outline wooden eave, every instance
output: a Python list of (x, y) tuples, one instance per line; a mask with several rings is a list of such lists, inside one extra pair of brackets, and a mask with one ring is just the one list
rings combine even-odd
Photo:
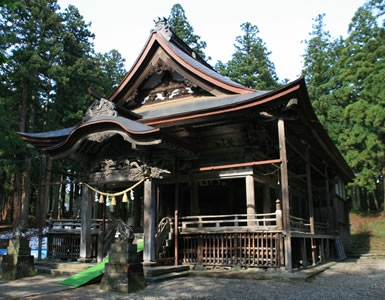
[(142, 52), (131, 69), (119, 85), (108, 98), (111, 101), (117, 103), (122, 100), (122, 96), (126, 94), (127, 90), (131, 88), (131, 86), (135, 85), (135, 81), (141, 76), (141, 72), (146, 68), (148, 63), (152, 58), (155, 52), (160, 48), (174, 61), (185, 70), (197, 78), (207, 82), (220, 90), (223, 90), (229, 93), (240, 94), (251, 92), (255, 90), (235, 84), (233, 85), (227, 82), (224, 82), (194, 67), (177, 54), (171, 46), (169, 41), (168, 41), (158, 32), (153, 32), (150, 37)]
[(121, 123), (114, 120), (101, 120), (97, 121), (91, 122), (81, 124), (80, 126), (75, 129), (59, 144), (41, 149), (44, 151), (57, 153), (62, 152), (68, 149), (82, 136), (105, 129), (117, 128), (122, 130), (127, 133), (134, 136), (151, 136), (155, 134), (159, 133), (160, 128), (154, 128), (153, 130), (143, 131), (133, 131), (126, 128)]
[(142, 119), (138, 122), (140, 122), (147, 125), (159, 127), (165, 127), (172, 126), (176, 122), (180, 123), (184, 121), (229, 113), (234, 112), (241, 112), (244, 110), (252, 109), (262, 105), (271, 103), (275, 101), (279, 101), (282, 97), (288, 97), (291, 95), (295, 96), (295, 94), (301, 87), (300, 83), (301, 79), (300, 79), (274, 91), (262, 95), (245, 100), (245, 101), (229, 105), (222, 106), (208, 110), (204, 110), (191, 112), (187, 112), (179, 115), (174, 115), (162, 118)]

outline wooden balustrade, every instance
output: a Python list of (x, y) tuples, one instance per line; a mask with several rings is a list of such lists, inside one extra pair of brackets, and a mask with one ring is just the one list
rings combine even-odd
[[(49, 232), (75, 232), (80, 231), (81, 227), (81, 219), (50, 219), (49, 222)], [(100, 230), (102, 225), (103, 220), (101, 219), (92, 219), (91, 222), (91, 230), (92, 232), (96, 232)], [(106, 223), (110, 222), (109, 220), (105, 220)]]
[[(302, 232), (307, 233), (311, 232), (311, 230), (310, 221), (302, 218), (291, 216), (290, 217), (290, 226), (292, 231)], [(329, 227), (327, 223), (315, 222), (314, 225), (315, 229), (315, 233), (320, 234), (327, 234), (329, 231)]]
[(244, 214), (222, 215), (191, 216), (181, 217), (179, 218), (178, 229), (181, 234), (193, 232), (198, 232), (239, 231), (239, 228), (242, 228), (242, 231), (269, 230), (279, 230), (279, 224), (283, 223), (276, 218), (281, 218), (282, 215), (275, 212), (274, 213), (260, 214)]

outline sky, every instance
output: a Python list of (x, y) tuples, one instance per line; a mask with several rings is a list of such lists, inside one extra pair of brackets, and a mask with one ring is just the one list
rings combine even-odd
[(325, 24), (332, 37), (347, 36), (348, 26), (357, 9), (367, 1), (363, 0), (239, 0), (233, 1), (217, 0), (109, 0), (58, 0), (59, 5), (63, 9), (71, 4), (77, 7), (87, 23), (91, 22), (90, 31), (95, 34), (94, 44), (97, 52), (106, 52), (116, 48), (126, 60), (126, 69), (129, 70), (142, 50), (158, 17), (169, 17), (172, 6), (176, 3), (181, 4), (185, 11), (188, 20), (194, 29), (194, 33), (200, 36), (207, 44), (205, 51), (206, 55), (212, 58), (209, 63), (214, 66), (217, 61), (228, 62), (234, 52), (235, 38), (243, 33), (239, 26), (245, 22), (250, 22), (259, 28), (259, 35), (263, 40), (271, 54), (269, 58), (275, 65), (276, 71), (280, 80), (288, 79), (292, 81), (300, 76), (303, 63), (302, 56), (305, 52), (304, 40), (309, 39), (309, 34), (312, 30), (313, 20), (318, 14), (325, 13)]

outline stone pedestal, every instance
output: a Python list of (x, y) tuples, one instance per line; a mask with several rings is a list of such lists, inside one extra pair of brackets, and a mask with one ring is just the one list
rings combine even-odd
[(3, 256), (2, 269), (3, 269), (2, 278), (4, 280), (15, 280), (24, 277), (34, 276), (36, 274), (34, 266), (34, 258), (31, 254), (31, 250), (27, 239), (23, 237), (17, 237), (10, 240), (7, 249), (7, 255)]
[(134, 292), (145, 287), (145, 281), (143, 271), (143, 267), (139, 260), (137, 252), (137, 245), (129, 243), (126, 241), (118, 241), (112, 245), (109, 257), (109, 263), (106, 263), (104, 275), (102, 279), (100, 288), (107, 291), (126, 293)]

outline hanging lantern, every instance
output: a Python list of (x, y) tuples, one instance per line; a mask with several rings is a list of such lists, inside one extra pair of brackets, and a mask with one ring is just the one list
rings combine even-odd
[(127, 203), (128, 201), (127, 193), (124, 193), (122, 201), (123, 203)]
[(116, 197), (114, 196), (112, 196), (111, 203), (110, 205), (112, 206), (116, 206)]
[(102, 204), (104, 203), (104, 198), (102, 194), (101, 194), (99, 199), (99, 203)]

